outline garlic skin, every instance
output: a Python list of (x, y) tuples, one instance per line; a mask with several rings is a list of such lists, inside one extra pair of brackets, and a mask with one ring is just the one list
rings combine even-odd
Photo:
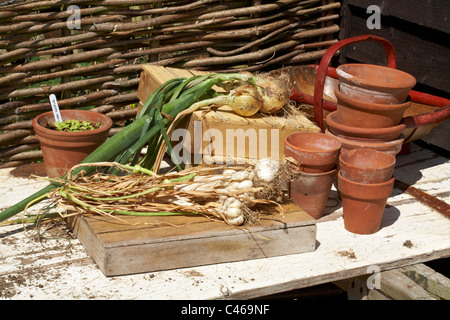
[(279, 162), (271, 159), (264, 158), (264, 159), (259, 160), (255, 166), (255, 172), (257, 177), (262, 180), (266, 182), (270, 182), (274, 180), (277, 173), (279, 169)]
[(240, 225), (244, 223), (244, 217), (242, 213), (242, 202), (237, 199), (232, 197), (228, 197), (224, 202), (219, 210), (226, 218), (227, 222), (233, 225)]
[(231, 181), (238, 181), (249, 180), (253, 180), (253, 172), (251, 171), (246, 170), (244, 171), (238, 171), (232, 174), (230, 178)]
[(244, 180), (240, 182), (237, 187), (239, 189), (246, 189), (251, 188), (253, 187), (253, 183), (252, 180)]
[(233, 197), (229, 197), (224, 203), (223, 207), (225, 210), (225, 211), (229, 208), (236, 208), (240, 209), (242, 205), (242, 203), (237, 199)]
[(245, 216), (241, 215), (235, 218), (231, 219), (229, 219), (227, 220), (229, 224), (233, 225), (238, 226), (242, 225), (244, 222), (244, 217)]
[(234, 174), (235, 172), (236, 174), (236, 170), (230, 169), (226, 169), (228, 170), (224, 170), (222, 174), (222, 175), (226, 176), (230, 176)]
[(235, 181), (233, 182), (226, 187), (225, 190), (230, 191), (234, 191), (238, 190), (238, 187), (240, 183), (241, 182)]
[(242, 215), (241, 213), (241, 209), (239, 208), (229, 208), (226, 213), (226, 214), (228, 218), (232, 218), (232, 219)]

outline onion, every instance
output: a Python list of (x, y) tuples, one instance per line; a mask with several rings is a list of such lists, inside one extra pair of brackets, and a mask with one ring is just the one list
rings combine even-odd
[(275, 78), (274, 77), (265, 75), (266, 76), (259, 76), (256, 81), (256, 87), (262, 99), (263, 103), (259, 111), (267, 114), (274, 113), (278, 111), (285, 106), (289, 98), (289, 94), (287, 86), (283, 80)]
[(230, 92), (228, 104), (233, 110), (235, 112), (239, 115), (247, 117), (253, 115), (259, 111), (263, 104), (263, 102), (257, 90), (254, 86), (250, 85), (243, 85)]

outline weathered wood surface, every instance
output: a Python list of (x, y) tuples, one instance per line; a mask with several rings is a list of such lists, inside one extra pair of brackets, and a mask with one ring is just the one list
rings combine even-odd
[(424, 289), (432, 295), (445, 300), (450, 300), (450, 279), (432, 269), (424, 264), (416, 264), (418, 265), (406, 266), (401, 268), (401, 272), (406, 275)]
[(340, 280), (333, 283), (346, 292), (349, 300), (450, 300), (450, 279), (422, 263), (419, 263), (399, 268), (357, 277)]
[[(328, 214), (317, 222), (317, 246), (314, 252), (180, 269), (106, 278), (78, 240), (72, 238), (70, 249), (64, 250), (69, 241), (62, 239), (44, 240), (42, 246), (31, 231), (25, 233), (20, 225), (0, 227), (0, 290), (2, 299), (217, 299), (237, 298), (242, 299), (257, 297), (354, 277), (370, 273), (369, 266), (377, 265), (382, 271), (450, 256), (450, 219), (428, 206), (421, 203), (407, 193), (395, 189), (388, 202), (380, 231), (372, 235), (357, 235), (347, 232), (343, 225), (341, 205), (336, 198), (327, 210)], [(410, 154), (397, 156), (396, 178), (448, 203), (450, 199), (450, 160), (412, 143)], [(32, 192), (35, 182), (7, 177), (7, 170), (2, 172), (2, 180), (0, 192), (0, 202), (2, 207), (8, 206)]]
[(299, 207), (292, 203), (286, 203), (283, 207), (283, 212), (275, 205), (262, 208), (260, 225), (245, 225), (241, 227), (232, 227), (219, 220), (201, 216), (136, 217), (130, 216), (122, 216), (120, 221), (113, 217), (93, 215), (87, 216), (76, 216), (69, 219), (70, 227), (106, 276), (112, 276), (214, 264), (219, 263), (263, 258), (314, 251), (316, 246), (316, 221)]

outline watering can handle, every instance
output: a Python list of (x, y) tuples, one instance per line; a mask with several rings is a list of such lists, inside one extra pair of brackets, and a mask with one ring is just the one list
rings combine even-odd
[(354, 43), (368, 41), (376, 41), (383, 45), (386, 55), (386, 67), (396, 68), (396, 57), (394, 49), (391, 43), (386, 39), (373, 35), (362, 35), (339, 41), (329, 47), (321, 59), (317, 72), (314, 91), (314, 121), (324, 132), (323, 113), (323, 97), (324, 85), (328, 68), (332, 59), (338, 50), (347, 45)]

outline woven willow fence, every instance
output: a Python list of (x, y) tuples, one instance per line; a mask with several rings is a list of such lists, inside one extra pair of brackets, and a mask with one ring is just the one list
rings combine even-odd
[(212, 0), (176, 1), (114, 0), (0, 0), (0, 167), (12, 167), (42, 159), (38, 141), (34, 134), (31, 123), (36, 115), (51, 110), (49, 95), (53, 92), (57, 97), (61, 109), (87, 108), (106, 114), (112, 118), (115, 125), (110, 134), (114, 134), (136, 115), (137, 91), (142, 64), (147, 63), (172, 67), (224, 72), (248, 70), (253, 72), (271, 70), (285, 66), (317, 61), (329, 46), (336, 41), (340, 2), (315, 0), (294, 1), (290, 0), (271, 1), (257, 0), (250, 1)]

